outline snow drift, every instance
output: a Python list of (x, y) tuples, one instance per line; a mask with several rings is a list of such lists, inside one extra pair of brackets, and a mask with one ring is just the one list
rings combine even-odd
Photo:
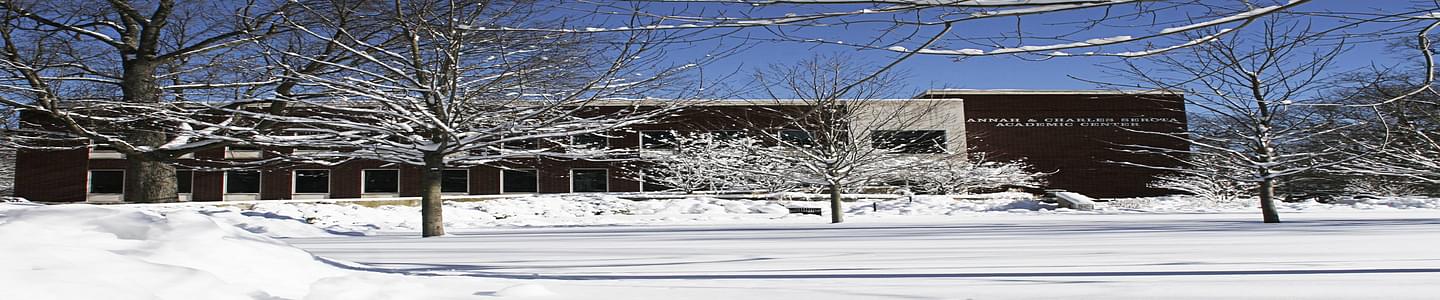
[(32, 205), (0, 205), (0, 258), (0, 284), (6, 299), (388, 299), (427, 299), (446, 298), (445, 291), (468, 296), (475, 292), (429, 288), (418, 278), (392, 274), (365, 272), (341, 268), (285, 243), (231, 226), (222, 225), (206, 215), (192, 212), (176, 212), (163, 215), (140, 210), (79, 205), (36, 206)]

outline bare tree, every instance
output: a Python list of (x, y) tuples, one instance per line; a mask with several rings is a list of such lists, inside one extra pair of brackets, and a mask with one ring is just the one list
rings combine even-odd
[[(390, 28), (373, 36), (356, 36), (329, 22), (301, 23), (286, 20), (283, 27), (306, 34), (310, 43), (336, 45), (356, 59), (338, 63), (323, 62), (318, 58), (277, 49), (271, 50), (278, 65), (299, 81), (310, 96), (286, 98), (299, 111), (283, 116), (253, 113), (256, 118), (271, 118), (285, 127), (280, 134), (255, 134), (250, 140), (261, 145), (323, 150), (290, 157), (301, 162), (336, 163), (358, 158), (422, 167), (422, 236), (443, 236), (441, 177), (444, 168), (483, 165), (502, 166), (506, 162), (524, 159), (613, 159), (622, 150), (581, 151), (583, 146), (571, 142), (570, 136), (602, 133), (664, 117), (681, 107), (694, 89), (681, 83), (683, 73), (695, 67), (690, 63), (665, 63), (657, 60), (670, 36), (654, 32), (636, 32), (607, 36), (562, 32), (476, 30), (504, 23), (550, 23), (544, 4), (525, 1), (395, 1), (356, 17)], [(296, 62), (328, 64), (340, 70), (326, 73), (299, 72)], [(679, 100), (629, 100), (655, 95), (670, 95)], [(244, 114), (252, 112), (237, 108), (233, 113)]]
[[(1211, 41), (1248, 25), (1258, 18), (1304, 5), (1310, 0), (1116, 0), (996, 1), (857, 0), (852, 1), (792, 0), (722, 0), (654, 1), (630, 1), (579, 2), (566, 5), (566, 9), (589, 21), (558, 26), (527, 26), (515, 24), (490, 28), (486, 30), (523, 30), (555, 32), (675, 31), (723, 28), (725, 33), (746, 32), (735, 37), (754, 41), (817, 44), (894, 53), (945, 56), (958, 58), (1006, 55), (1026, 55), (1041, 58), (1072, 56), (1102, 56), (1137, 57), (1170, 51)], [(626, 22), (631, 19), (653, 21), (643, 27)], [(1195, 38), (1172, 42), (1164, 38), (1188, 35)], [(1126, 32), (1102, 37), (1096, 32)], [(1015, 26), (988, 26), (996, 22), (1005, 22)], [(870, 33), (858, 38), (855, 32)]]
[(842, 193), (900, 170), (917, 166), (919, 161), (898, 159), (910, 155), (933, 156), (961, 155), (964, 148), (960, 128), (953, 128), (960, 118), (958, 101), (895, 99), (894, 83), (902, 77), (887, 68), (861, 65), (844, 56), (816, 56), (793, 65), (774, 65), (755, 76), (768, 100), (757, 100), (757, 104), (771, 107), (758, 116), (736, 118), (736, 122), (746, 124), (751, 134), (780, 149), (761, 154), (776, 158), (793, 167), (793, 174), (772, 174), (779, 176), (791, 176), (804, 184), (825, 187), (830, 196), (832, 223), (843, 222)]
[[(1379, 69), (1349, 74), (1336, 82), (1344, 88), (1332, 96), (1338, 105), (1326, 108), (1334, 119), (1355, 121), (1355, 128), (1347, 132), (1347, 136), (1361, 142), (1352, 144), (1350, 150), (1361, 157), (1334, 167), (1332, 170), (1349, 176), (1348, 180), (1364, 185), (1371, 183), (1385, 183), (1435, 192), (1440, 192), (1440, 94), (1429, 92), (1426, 73), (1432, 70)], [(1410, 48), (1415, 45), (1403, 45), (1398, 47)]]
[(4, 78), (0, 78), (0, 102), (44, 121), (39, 126), (10, 132), (5, 139), (14, 144), (46, 149), (56, 147), (84, 147), (93, 143), (111, 147), (127, 157), (125, 200), (132, 202), (176, 202), (175, 168), (170, 162), (184, 154), (224, 145), (219, 141), (193, 140), (187, 129), (214, 131), (225, 118), (205, 115), (206, 102), (232, 98), (239, 87), (269, 84), (242, 73), (234, 75), (234, 48), (265, 36), (272, 13), (285, 5), (251, 2), (181, 2), (161, 0), (144, 2), (112, 1), (100, 3), (77, 1), (0, 1), (1, 40)]
[[(4, 143), (0, 143), (0, 197), (9, 196), (13, 195), (13, 190), (15, 175), (15, 148), (9, 147)], [(7, 106), (0, 106), (0, 132), (10, 132), (18, 128), (18, 116), (12, 108)]]
[(1129, 63), (1124, 69), (1130, 77), (1160, 90), (1184, 92), (1188, 107), (1198, 110), (1190, 122), (1191, 132), (1157, 133), (1189, 141), (1192, 149), (1180, 150), (1131, 145), (1135, 151), (1166, 153), (1178, 159), (1209, 164), (1198, 168), (1169, 168), (1153, 166), (1195, 176), (1226, 178), (1234, 181), (1255, 183), (1264, 222), (1269, 223), (1281, 222), (1275, 207), (1275, 189), (1278, 184), (1301, 173), (1319, 170), (1352, 159), (1332, 139), (1350, 126), (1329, 121), (1315, 107), (1324, 101), (1319, 94), (1332, 61), (1343, 50), (1343, 44), (1326, 43), (1305, 24), (1286, 21), (1273, 17), (1264, 20), (1264, 25), (1252, 33), (1229, 36), (1220, 40), (1195, 46), (1175, 55), (1152, 57)]

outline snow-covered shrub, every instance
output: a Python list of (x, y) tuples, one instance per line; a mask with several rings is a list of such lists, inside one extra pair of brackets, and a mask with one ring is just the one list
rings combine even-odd
[(782, 160), (770, 155), (756, 155), (761, 151), (774, 151), (769, 147), (762, 145), (760, 140), (748, 137), (725, 136), (708, 133), (677, 134), (671, 142), (674, 152), (648, 160), (644, 166), (639, 167), (639, 173), (646, 182), (664, 185), (683, 192), (730, 190), (756, 190), (783, 191), (796, 187), (796, 182), (790, 176), (792, 168)]
[(1252, 196), (1257, 184), (1253, 182), (1236, 181), (1224, 176), (1216, 176), (1212, 173), (1203, 173), (1199, 174), (1174, 174), (1157, 176), (1147, 187), (1177, 191), (1193, 195), (1203, 200), (1218, 204), (1230, 204)]
[(897, 169), (892, 175), (888, 176), (887, 180), (908, 182), (918, 190), (941, 194), (954, 194), (971, 193), (986, 189), (994, 189), (1008, 187), (1037, 187), (1043, 185), (1046, 173), (1030, 171), (1030, 165), (1022, 161), (986, 161), (984, 154), (974, 154), (969, 157), (957, 156), (935, 156), (929, 157), (917, 156), (901, 158), (903, 160), (920, 160), (919, 163), (901, 162), (910, 167)]
[(1409, 182), (1381, 177), (1371, 176), (1367, 177), (1354, 179), (1347, 181), (1343, 190), (1349, 194), (1378, 196), (1387, 197), (1398, 197), (1418, 195), (1422, 193), (1421, 188)]

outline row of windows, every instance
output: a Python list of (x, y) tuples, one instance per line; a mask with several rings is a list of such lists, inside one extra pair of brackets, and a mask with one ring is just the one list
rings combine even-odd
[[(946, 135), (944, 130), (889, 130), (885, 131), (876, 131), (871, 137), (872, 145), (877, 148), (892, 149), (902, 153), (937, 153), (944, 152), (946, 143)], [(643, 149), (673, 149), (677, 132), (665, 130), (640, 131), (640, 144)], [(814, 139), (810, 132), (799, 130), (781, 130), (779, 134), (780, 139), (789, 145), (806, 146), (814, 145)], [(571, 136), (573, 145), (585, 148), (609, 148), (609, 137), (597, 134)], [(227, 148), (226, 159), (251, 159), (260, 158), (260, 149), (255, 147), (235, 146)], [(504, 143), (506, 148), (517, 149), (538, 149), (538, 143), (534, 140), (523, 140)], [(709, 131), (719, 139), (732, 139), (744, 136), (743, 131), (733, 130)], [(95, 150), (100, 151), (113, 148), (96, 145)], [(95, 157), (91, 158), (123, 158), (121, 157)]]
[[(887, 149), (902, 153), (942, 153), (946, 151), (947, 139), (945, 130), (879, 130), (871, 134), (870, 139), (873, 147), (880, 149)], [(676, 137), (674, 131), (641, 131), (641, 143), (642, 149), (673, 149)], [(781, 130), (778, 137), (784, 142), (788, 144), (802, 147), (815, 145), (814, 138), (810, 132), (799, 130)], [(730, 139), (742, 137), (744, 132), (738, 131), (711, 131), (719, 139)]]
[[(399, 171), (392, 169), (371, 169), (362, 171), (362, 192), (366, 194), (394, 194), (399, 192), (400, 178)], [(330, 170), (317, 169), (317, 170), (293, 170), (292, 194), (330, 194)], [(502, 170), (501, 181), (502, 193), (538, 193), (538, 175), (536, 170), (530, 169)], [(573, 169), (571, 173), (572, 192), (608, 192), (608, 171), (603, 169)], [(124, 170), (92, 170), (90, 173), (89, 194), (124, 194)], [(225, 171), (224, 192), (228, 194), (258, 194), (261, 189), (261, 177), (259, 171)], [(446, 170), (442, 171), (441, 186), (442, 193), (468, 193), (470, 180), (468, 170)], [(177, 172), (177, 191), (183, 194), (192, 193), (193, 171), (181, 170)]]

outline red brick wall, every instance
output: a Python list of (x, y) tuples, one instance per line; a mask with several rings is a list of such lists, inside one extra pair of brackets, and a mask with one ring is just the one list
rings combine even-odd
[[(1144, 187), (1153, 177), (1166, 172), (1151, 169), (1121, 165), (1106, 161), (1124, 161), (1155, 165), (1174, 166), (1178, 163), (1160, 156), (1128, 153), (1116, 150), (1128, 145), (1139, 144), (1177, 149), (1187, 149), (1188, 145), (1182, 141), (1158, 135), (1142, 133), (1127, 130), (1174, 132), (1184, 130), (1185, 115), (1181, 98), (1154, 96), (1146, 97), (1119, 95), (959, 95), (966, 105), (967, 141), (974, 150), (987, 153), (994, 160), (1025, 159), (1040, 171), (1056, 173), (1048, 177), (1050, 187), (1069, 190), (1096, 197), (1131, 197), (1164, 194), (1168, 192)], [(1148, 118), (1173, 119), (1179, 122), (1124, 122), (1126, 118)], [(1026, 125), (1035, 123), (1068, 123), (1052, 127), (1007, 126), (1012, 125)], [(1099, 122), (1052, 120), (1046, 119), (1098, 119), (1105, 119)], [(1019, 122), (999, 122), (993, 119), (1014, 119)]]

